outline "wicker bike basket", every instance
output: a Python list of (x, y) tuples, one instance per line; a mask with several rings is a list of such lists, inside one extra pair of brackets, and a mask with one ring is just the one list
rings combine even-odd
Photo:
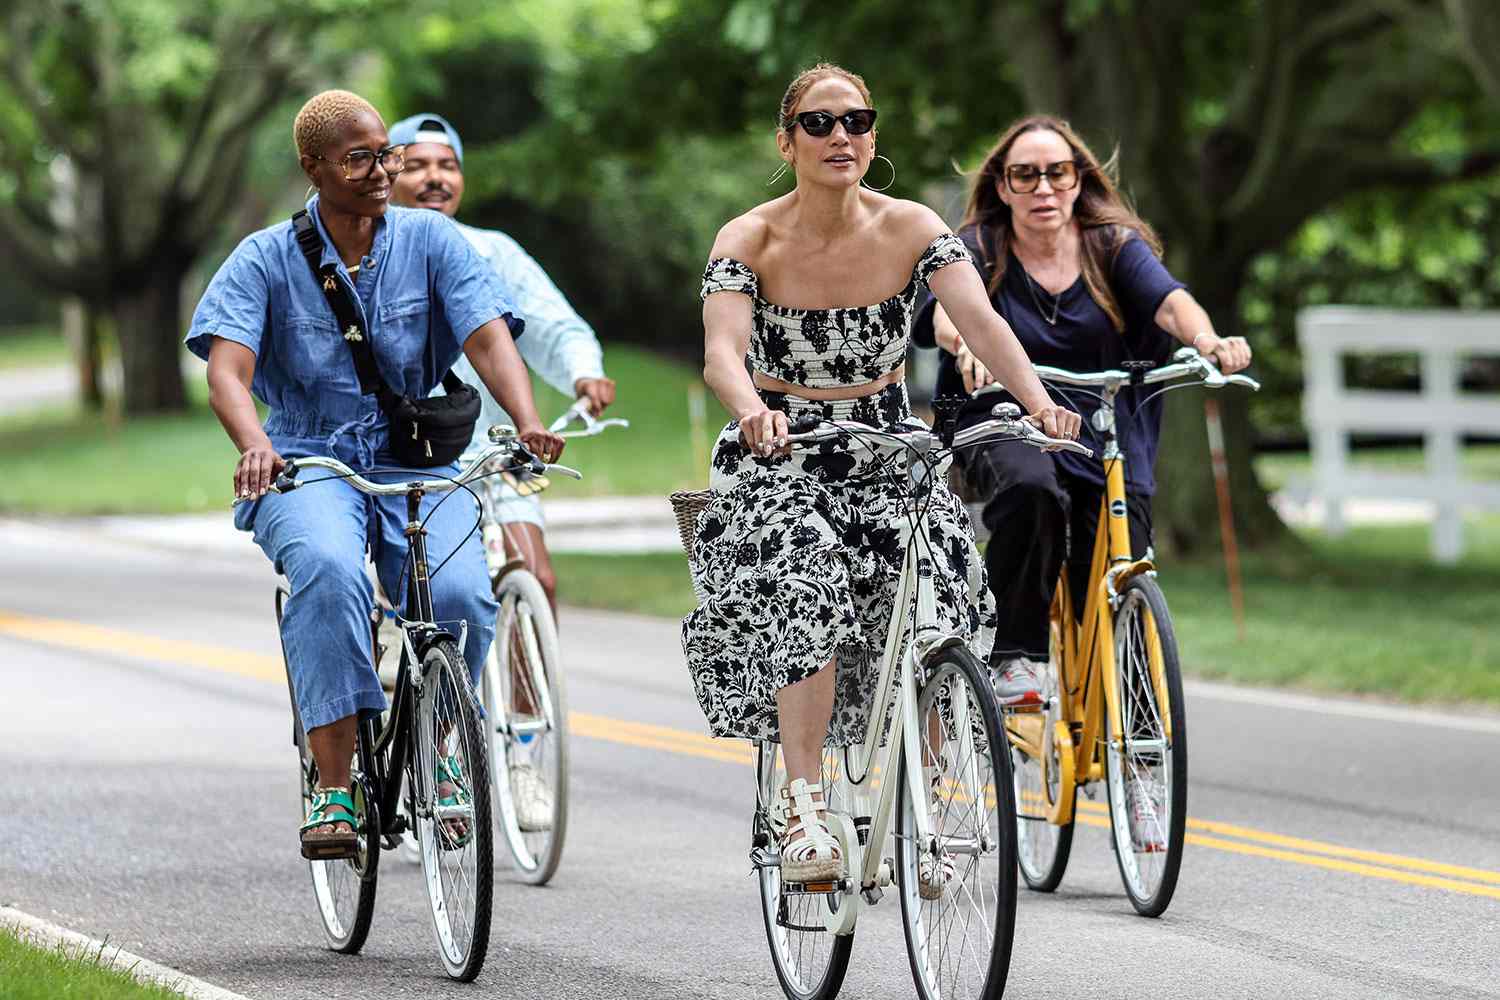
[[(699, 516), (708, 504), (713, 495), (713, 491), (707, 490), (674, 491), (668, 498), (673, 510), (679, 534), (679, 540), (691, 566), (693, 541)], [(693, 583), (695, 593), (700, 603), (706, 599), (706, 594), (701, 591), (695, 577)]]

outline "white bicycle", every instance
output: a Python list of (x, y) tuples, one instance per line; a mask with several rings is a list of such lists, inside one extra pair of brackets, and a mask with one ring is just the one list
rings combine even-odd
[[(763, 919), (776, 976), (791, 1000), (828, 1000), (838, 994), (847, 969), (860, 907), (877, 903), (886, 887), (897, 884), (910, 966), (922, 1000), (1000, 997), (1008, 975), (1016, 905), (1016, 820), (1008, 744), (985, 668), (970, 653), (961, 636), (942, 631), (932, 577), (919, 571), (925, 561), (947, 558), (935, 549), (923, 513), (931, 490), (942, 488), (953, 450), (1002, 437), (1088, 453), (1081, 445), (1044, 436), (1012, 408), (945, 441), (938, 432), (921, 429), (878, 430), (854, 421), (794, 420), (788, 440), (801, 449), (843, 437), (891, 455), (888, 470), (907, 484), (907, 518), (901, 533), (906, 555), (886, 638), (882, 669), (862, 741), (853, 747), (825, 749), (822, 779), (829, 826), (846, 860), (847, 878), (827, 883), (794, 883), (782, 879), (778, 846), (783, 822), (775, 805), (787, 780), (779, 742), (758, 744), (751, 861), (758, 875)], [(683, 509), (706, 500), (705, 494), (676, 494), (673, 501)]]
[[(545, 591), (526, 563), (525, 553), (512, 544), (497, 514), (504, 487), (535, 493), (547, 488), (547, 478), (534, 476), (520, 482), (510, 477), (503, 486), (495, 478), (481, 479), (482, 527), (491, 581), (499, 607), (495, 637), (483, 671), (479, 694), (486, 715), (497, 822), (522, 882), (541, 886), (551, 879), (559, 865), (567, 829), (569, 778), (566, 703), (556, 623)], [(548, 428), (566, 438), (596, 436), (610, 427), (629, 427), (627, 419), (596, 419), (590, 412), (588, 400), (580, 398)], [(539, 816), (517, 806), (518, 782), (541, 782), (542, 801), (550, 801), (550, 815)], [(576, 471), (552, 465), (548, 469), (581, 479)], [(505, 432), (503, 428), (490, 430), (492, 441)]]

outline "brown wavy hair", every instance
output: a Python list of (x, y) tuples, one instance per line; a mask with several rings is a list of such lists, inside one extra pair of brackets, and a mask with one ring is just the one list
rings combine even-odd
[(1073, 220), (1081, 232), (1081, 272), (1090, 295), (1108, 317), (1117, 332), (1125, 332), (1123, 314), (1108, 280), (1116, 255), (1131, 236), (1139, 236), (1159, 258), (1163, 247), (1154, 230), (1137, 214), (1116, 186), (1118, 150), (1103, 164), (1065, 121), (1051, 115), (1034, 115), (1017, 120), (1003, 132), (974, 177), (961, 228), (975, 227), (980, 250), (993, 270), (988, 289), (992, 296), (1001, 285), (1007, 266), (1012, 237), (1011, 211), (998, 194), (998, 185), (1004, 183), (1005, 159), (1016, 140), (1027, 132), (1046, 130), (1056, 133), (1070, 146), (1078, 169), (1080, 190), (1073, 209)]

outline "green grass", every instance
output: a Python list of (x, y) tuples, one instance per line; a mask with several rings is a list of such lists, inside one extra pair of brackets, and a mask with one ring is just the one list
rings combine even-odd
[[(695, 454), (690, 413), (690, 392), (702, 389), (701, 369), (635, 347), (606, 346), (606, 370), (618, 383), (618, 399), (608, 414), (630, 420), (629, 429), (612, 428), (596, 438), (570, 440), (562, 462), (584, 473), (583, 481), (556, 480), (556, 496), (631, 495), (664, 495), (676, 489), (706, 486), (709, 446), (728, 418), (716, 399), (707, 393), (701, 428), (700, 453)], [(572, 402), (567, 398), (533, 379), (537, 403), (544, 422), (549, 422)]]
[[(1369, 471), (1423, 473), (1426, 469), (1422, 447), (1414, 446), (1354, 450), (1349, 453), (1349, 466), (1352, 471)], [(1255, 460), (1256, 469), (1263, 484), (1270, 490), (1280, 489), (1294, 477), (1310, 483), (1312, 472), (1311, 455), (1306, 452), (1274, 452), (1258, 455)], [(1470, 444), (1460, 450), (1460, 471), (1466, 477), (1479, 480), (1500, 480), (1500, 444)]]
[[(190, 381), (193, 408), (184, 414), (119, 421), (105, 414), (84, 412), (71, 405), (0, 417), (0, 511), (68, 515), (115, 513), (179, 513), (228, 508), (236, 452), (207, 405), (203, 380)], [(702, 455), (694, 454), (689, 415), (689, 389), (702, 383), (698, 370), (633, 347), (612, 347), (607, 354), (608, 371), (618, 382), (618, 400), (611, 413), (630, 419), (630, 429), (612, 429), (599, 437), (571, 441), (563, 461), (585, 473), (581, 482), (555, 477), (556, 496), (655, 494), (706, 484), (708, 447), (726, 418), (716, 401), (709, 401), (702, 424)], [(548, 422), (572, 401), (537, 382), (537, 405)]]
[[(1216, 560), (1166, 564), (1159, 573), (1173, 616), (1185, 668), (1190, 675), (1249, 683), (1388, 696), (1415, 701), (1472, 702), (1500, 708), (1500, 629), (1496, 628), (1495, 596), (1500, 587), (1500, 517), (1469, 522), (1469, 554), (1458, 567), (1440, 567), (1427, 561), (1427, 527), (1410, 525), (1357, 528), (1336, 541), (1308, 532), (1305, 551), (1248, 555), (1243, 562), (1248, 622), (1245, 641), (1237, 640), (1222, 565)], [(695, 605), (684, 559), (678, 552), (631, 556), (557, 555), (561, 599), (570, 603), (676, 617)]]
[(69, 363), (72, 357), (67, 344), (55, 326), (36, 326), (34, 327), (0, 328), (0, 370), (50, 366)]
[(194, 389), (194, 408), (184, 414), (139, 418), (120, 423), (106, 414), (81, 412), (72, 407), (52, 408), (0, 419), (0, 511), (68, 515), (116, 513), (179, 513), (216, 509), (229, 512), (236, 451), (203, 400), (206, 390)]
[(145, 986), (126, 973), (101, 965), (99, 954), (71, 949), (37, 947), (20, 937), (9, 928), (0, 927), (0, 998), (7, 1000), (57, 1000), (61, 998), (77, 998), (89, 1000), (180, 1000), (182, 994), (161, 986)]

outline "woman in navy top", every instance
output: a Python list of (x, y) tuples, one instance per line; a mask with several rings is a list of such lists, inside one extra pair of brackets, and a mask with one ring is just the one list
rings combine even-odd
[[(1162, 362), (1183, 343), (1213, 357), (1226, 374), (1248, 366), (1251, 352), (1243, 337), (1218, 337), (1206, 312), (1160, 262), (1161, 245), (1151, 228), (1130, 209), (1111, 181), (1110, 172), (1064, 122), (1046, 115), (1018, 120), (1003, 133), (976, 176), (960, 234), (978, 262), (994, 307), (1008, 322), (1033, 363), (1083, 371), (1118, 368), (1125, 359)], [(1039, 701), (1039, 675), (1048, 658), (1048, 611), (1058, 574), (1066, 557), (1076, 606), (1080, 608), (1105, 476), (1099, 461), (1067, 453), (1044, 453), (1015, 442), (992, 444), (963, 456), (965, 473), (986, 499), (983, 518), (992, 535), (986, 554), (989, 584), (998, 603), (999, 625), (991, 658), (998, 696), (1008, 705)], [(1124, 451), (1132, 548), (1143, 553), (1150, 543), (1150, 501), (1160, 422), (1160, 399), (1142, 405), (1144, 391), (1126, 388), (1116, 402), (1121, 447)], [(964, 343), (940, 305), (929, 297), (914, 318), (913, 341), (943, 349), (938, 394), (965, 395), (995, 380)], [(971, 400), (960, 415), (960, 426), (983, 420), (997, 397), (987, 394), (982, 404)], [(1099, 402), (1077, 391), (1067, 398), (1081, 413), (1086, 427)]]

